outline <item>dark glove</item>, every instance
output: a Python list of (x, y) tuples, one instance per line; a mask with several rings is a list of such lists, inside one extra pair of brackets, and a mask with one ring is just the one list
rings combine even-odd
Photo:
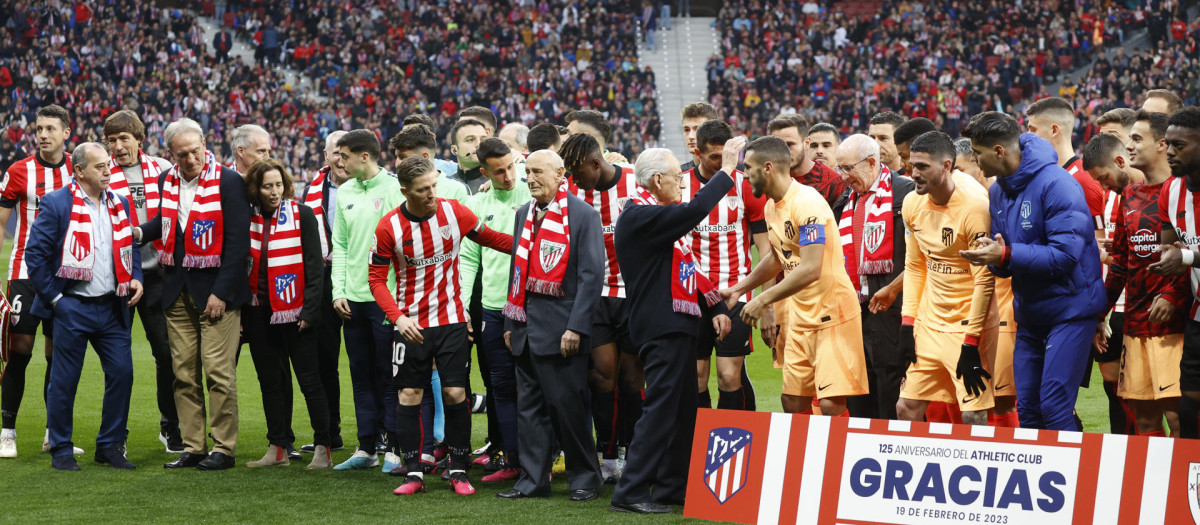
[(912, 325), (902, 325), (900, 333), (900, 350), (902, 358), (906, 361), (913, 364), (917, 363), (917, 358), (915, 348), (914, 330)]
[(990, 379), (991, 375), (982, 366), (978, 346), (969, 344), (963, 344), (956, 370), (956, 377), (963, 380), (966, 389), (972, 396), (978, 396), (987, 389), (984, 379)]

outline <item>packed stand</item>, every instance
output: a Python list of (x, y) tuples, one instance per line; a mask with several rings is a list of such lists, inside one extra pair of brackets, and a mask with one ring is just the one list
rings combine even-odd
[[(350, 6), (303, 0), (285, 12), (270, 11), (261, 0), (220, 6), (223, 21), (254, 43), (259, 61), (295, 67), (313, 80), (319, 93), (347, 107), (386, 140), (400, 130), (402, 115), (417, 112), (433, 116), (438, 138), (446, 137), (460, 109), (476, 105), (490, 108), (503, 124), (517, 122), (530, 126), (547, 121), (559, 121), (572, 109), (596, 109), (606, 114), (613, 127), (613, 138), (607, 148), (632, 159), (647, 146), (659, 142), (661, 124), (655, 102), (653, 72), (637, 63), (634, 4), (611, 0), (587, 2), (539, 2), (433, 3), (377, 1)], [(439, 156), (450, 158), (449, 143), (442, 141)]]
[(809, 2), (800, 9), (775, 9), (772, 2), (745, 0), (726, 3), (716, 22), (721, 38), (719, 51), (707, 62), (708, 90), (712, 103), (741, 127), (760, 128), (778, 112), (801, 111), (809, 120), (839, 123), (842, 133), (864, 128), (870, 115), (889, 108), (909, 117), (928, 117), (954, 135), (970, 116), (989, 109), (1009, 109), (1044, 92), (1045, 87), (1102, 55), (1104, 49), (1118, 47), (1133, 30), (1149, 26), (1153, 42), (1163, 43), (1174, 15), (1165, 10), (1088, 2), (1076, 10), (1074, 2), (1032, 2), (1021, 8), (1001, 2), (925, 2), (883, 1), (878, 12), (854, 9), (854, 16)]

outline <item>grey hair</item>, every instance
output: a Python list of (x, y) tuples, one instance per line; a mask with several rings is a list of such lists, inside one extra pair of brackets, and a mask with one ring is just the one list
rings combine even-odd
[(853, 134), (840, 143), (838, 150), (840, 151), (844, 150), (853, 154), (853, 156), (860, 159), (875, 158), (878, 160), (880, 153), (878, 144), (875, 140), (864, 134)]
[(676, 168), (680, 165), (677, 160), (669, 149), (663, 148), (651, 148), (642, 152), (638, 157), (635, 164), (635, 171), (637, 183), (642, 186), (648, 188), (651, 180), (655, 174), (666, 174), (670, 172), (672, 168)]
[(530, 128), (520, 123), (511, 123), (502, 127), (497, 136), (503, 135), (506, 130), (515, 130), (516, 135), (514, 138), (516, 144), (522, 148), (527, 148), (527, 139), (529, 134)]
[(956, 155), (960, 157), (965, 156), (969, 156), (973, 154), (973, 151), (970, 138), (960, 138), (954, 141), (955, 151), (956, 149)]
[(204, 139), (204, 133), (199, 123), (189, 118), (184, 117), (168, 125), (164, 131), (164, 141), (169, 151), (173, 141), (179, 136), (184, 133), (191, 132), (200, 135), (202, 142)]
[(91, 142), (85, 142), (78, 145), (73, 151), (71, 157), (72, 166), (81, 168), (87, 165), (87, 158), (88, 150), (93, 149), (98, 149), (103, 152), (107, 152), (107, 149), (99, 143)]
[(256, 134), (260, 134), (269, 137), (269, 133), (262, 127), (254, 124), (247, 124), (235, 128), (230, 135), (230, 145), (235, 151), (240, 147), (248, 147), (251, 135)]
[(343, 130), (337, 130), (329, 133), (326, 138), (325, 150), (323, 151), (329, 152), (333, 151), (337, 149), (337, 141), (348, 132)]

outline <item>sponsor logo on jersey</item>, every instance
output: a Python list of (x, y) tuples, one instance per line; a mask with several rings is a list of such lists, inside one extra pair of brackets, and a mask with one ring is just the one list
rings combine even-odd
[(1146, 258), (1151, 256), (1159, 251), (1160, 247), (1158, 232), (1143, 228), (1138, 231), (1129, 237), (1128, 242), (1130, 249), (1139, 257)]

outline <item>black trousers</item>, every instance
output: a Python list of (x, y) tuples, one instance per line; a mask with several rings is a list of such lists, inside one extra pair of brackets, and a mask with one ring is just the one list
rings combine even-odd
[(271, 312), (269, 306), (246, 306), (243, 310), (244, 335), (248, 342), (262, 391), (263, 406), (267, 425), (267, 437), (270, 444), (282, 447), (292, 444), (291, 427), (291, 395), (292, 367), (305, 399), (314, 433), (314, 444), (330, 446), (329, 417), (325, 393), (320, 380), (317, 355), (317, 339), (311, 332), (299, 333), (298, 323), (270, 324)]
[(858, 417), (897, 420), (896, 404), (899, 398), (901, 384), (905, 376), (909, 363), (904, 360), (899, 351), (899, 331), (901, 323), (900, 307), (894, 303), (892, 308), (876, 314), (870, 313), (867, 302), (862, 307), (862, 323), (864, 347), (869, 387), (869, 394), (848, 398), (847, 407), (851, 416)]
[(342, 338), (342, 319), (333, 308), (331, 274), (331, 265), (326, 265), (324, 275), (322, 317), (316, 328), (317, 352), (318, 369), (327, 404), (330, 437), (336, 442), (340, 442), (341, 425), (340, 408), (340, 387), (339, 368)]
[[(590, 357), (587, 353), (565, 358), (560, 355), (546, 356), (533, 356), (528, 350), (516, 357), (516, 389), (520, 394), (517, 398), (517, 427), (520, 437), (517, 441), (522, 472), (514, 488), (529, 496), (547, 496), (551, 492), (549, 475), (560, 445), (564, 453), (570, 490), (598, 488), (602, 483), (592, 430), (587, 375)], [(588, 348), (586, 338), (581, 343), (581, 348)]]
[(669, 334), (651, 340), (642, 345), (639, 353), (644, 362), (646, 384), (644, 411), (635, 428), (633, 442), (628, 446), (626, 468), (613, 493), (612, 501), (616, 503), (639, 503), (643, 502), (676, 503), (684, 498), (697, 408), (695, 358), (699, 343), (693, 334)]
[(178, 416), (174, 396), (174, 386), (175, 376), (173, 368), (165, 315), (162, 300), (162, 278), (156, 269), (143, 272), (143, 297), (135, 308), (141, 320), (155, 363), (156, 393), (157, 406), (160, 412), (160, 429), (165, 432), (178, 432)]

